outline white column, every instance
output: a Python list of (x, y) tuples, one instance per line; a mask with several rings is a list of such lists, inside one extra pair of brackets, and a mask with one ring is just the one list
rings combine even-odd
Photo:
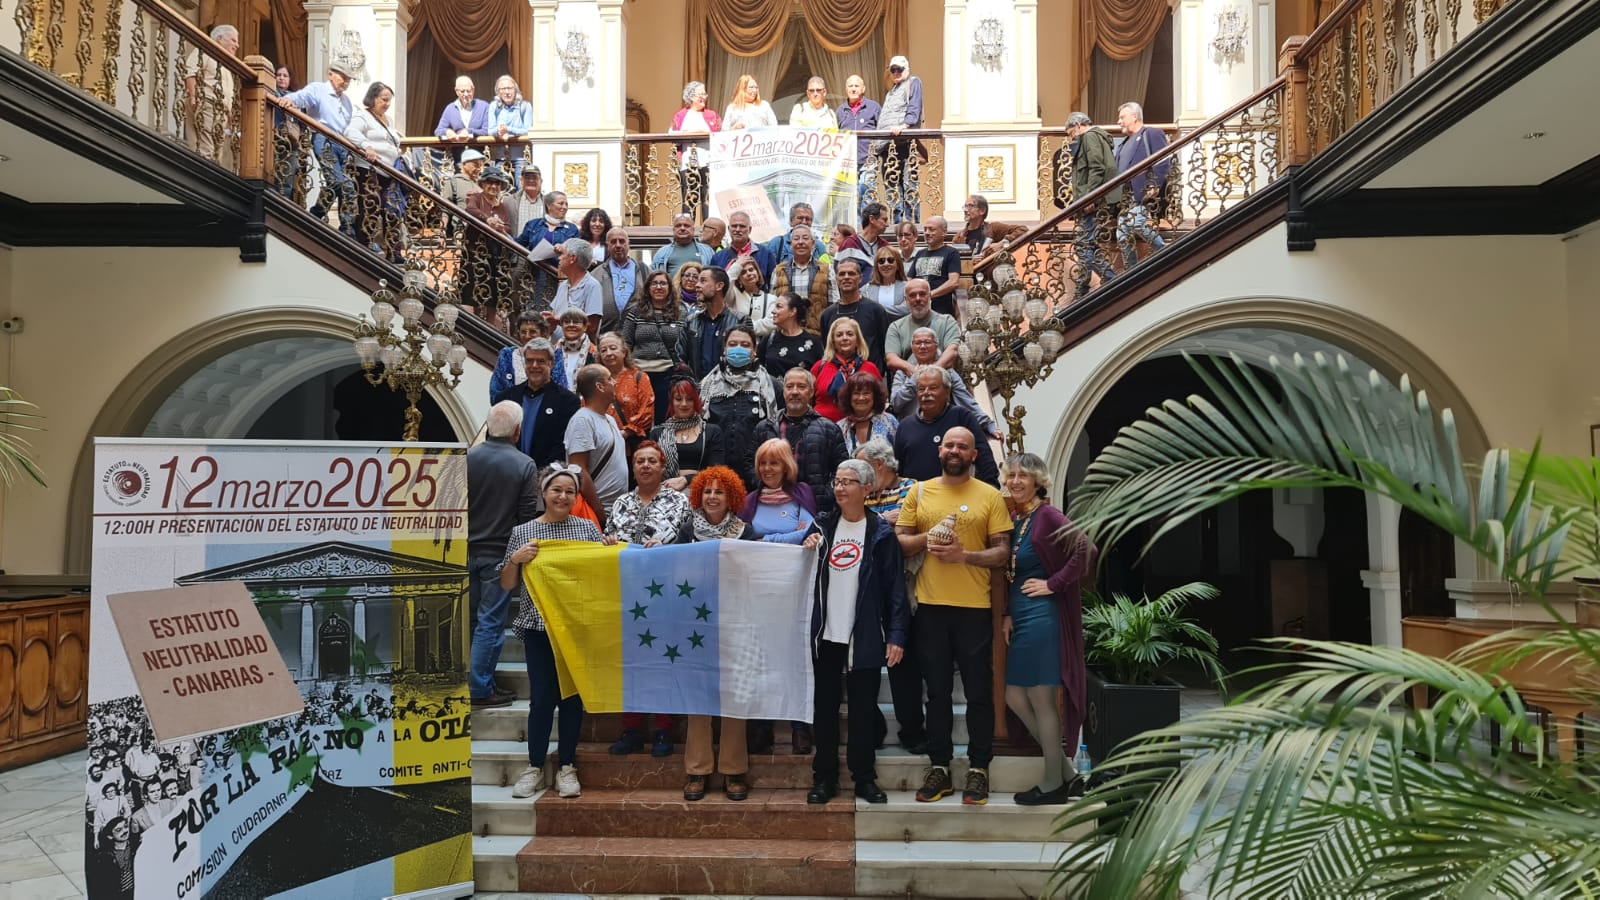
[[(532, 160), (541, 168), (547, 190), (562, 190), (569, 196), (569, 219), (576, 220), (592, 207), (604, 207), (617, 218), (622, 208), (623, 178), (621, 144), (625, 122), (625, 30), (623, 18), (625, 0), (528, 0), (533, 13), (533, 84), (524, 92), (534, 107), (534, 133), (540, 137), (531, 149)], [(559, 53), (576, 35), (588, 52), (591, 65), (578, 77), (569, 77)]]
[(1369, 568), (1361, 573), (1363, 583), (1369, 590), (1373, 645), (1398, 647), (1402, 645), (1401, 623), (1402, 600), (1401, 593), (1399, 537), (1400, 506), (1391, 500), (1368, 493), (1367, 497), (1368, 525)]
[[(322, 80), (330, 60), (338, 59), (351, 68), (353, 79), (347, 93), (358, 106), (368, 85), (376, 80), (390, 85), (395, 95), (391, 121), (405, 122), (407, 38), (411, 15), (405, 4), (396, 0), (307, 0), (304, 4), (307, 14), (307, 58), (304, 62), (305, 68), (295, 73), (300, 82)], [(479, 85), (480, 97), (488, 92)]]
[[(962, 202), (969, 194), (981, 194), (989, 200), (992, 218), (1025, 221), (1038, 219), (1038, 102), (1037, 98), (1038, 0), (944, 0), (944, 119), (940, 126), (945, 134), (944, 215), (958, 219)], [(1000, 46), (998, 58), (986, 59), (977, 52), (979, 31), (993, 33), (992, 26), (997, 24)]]
[(366, 597), (362, 595), (354, 598), (353, 624), (355, 637), (364, 643), (366, 636)]
[(304, 679), (310, 679), (315, 677), (314, 657), (315, 653), (315, 625), (312, 601), (308, 599), (301, 599), (301, 650), (300, 671), (299, 678)]
[(1176, 89), (1176, 118), (1179, 125), (1190, 129), (1255, 93), (1276, 78), (1275, 8), (1271, 0), (1176, 0), (1176, 18), (1174, 24), (1174, 54)]

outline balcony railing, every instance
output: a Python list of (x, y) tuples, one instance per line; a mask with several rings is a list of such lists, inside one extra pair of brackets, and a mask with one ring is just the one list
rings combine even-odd
[(181, 144), (216, 165), (247, 178), (258, 178), (265, 167), (266, 121), (248, 110), (257, 109), (272, 82), (270, 63), (257, 56), (252, 64), (234, 57), (175, 11), (153, 0), (15, 0), (9, 21), (0, 19), (0, 44), (139, 122), (153, 132)]
[[(1262, 91), (1208, 121), (1156, 153), (1082, 196), (1072, 197), (1066, 208), (1009, 244), (1018, 278), (1025, 290), (1045, 299), (1057, 315), (1140, 260), (1141, 244), (1147, 257), (1160, 252), (1254, 195), (1286, 171), (1282, 150), (1286, 80), (1279, 78)], [(992, 256), (974, 264), (979, 277), (986, 277), (995, 260)], [(1070, 158), (1063, 155), (1062, 183), (1071, 184)], [(1137, 196), (1132, 195), (1136, 181), (1149, 185)], [(1158, 236), (1161, 246), (1145, 238)]]
[[(623, 223), (632, 226), (667, 226), (680, 211), (694, 216), (697, 224), (705, 218), (709, 197), (707, 169), (697, 155), (706, 153), (710, 138), (702, 134), (630, 134), (624, 140), (624, 180)], [(943, 134), (935, 129), (907, 129), (894, 136), (887, 131), (858, 131), (856, 137), (872, 145), (858, 174), (862, 203), (876, 201), (902, 213), (896, 219), (909, 215), (914, 222), (943, 212), (945, 160)]]
[[(1061, 151), (1070, 145), (1071, 141), (1064, 127), (1047, 127), (1040, 129), (1038, 139), (1038, 201), (1041, 214), (1048, 215), (1050, 209), (1063, 209), (1070, 201), (1070, 160), (1064, 166), (1058, 166), (1058, 157), (1063, 155)], [(1178, 139), (1181, 133), (1180, 126), (1170, 123), (1148, 123), (1144, 126), (1162, 132), (1169, 144)], [(1119, 124), (1114, 124), (1096, 126), (1108, 134), (1114, 141), (1125, 136)]]

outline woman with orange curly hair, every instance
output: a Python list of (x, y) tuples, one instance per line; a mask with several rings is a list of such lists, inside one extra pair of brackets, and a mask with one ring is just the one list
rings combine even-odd
[[(713, 756), (712, 716), (689, 715), (685, 748), (686, 783), (683, 797), (693, 802), (704, 798), (708, 777), (716, 768), (724, 775), (726, 796), (729, 800), (742, 801), (748, 797), (749, 789), (745, 720), (722, 717), (719, 754)], [(744, 502), (746, 493), (741, 478), (730, 468), (718, 465), (705, 468), (696, 475), (689, 486), (690, 518), (680, 529), (677, 543), (717, 540), (755, 540), (755, 532), (734, 513)]]

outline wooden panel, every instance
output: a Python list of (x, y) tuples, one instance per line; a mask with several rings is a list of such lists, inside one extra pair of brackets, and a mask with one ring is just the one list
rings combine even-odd
[(87, 714), (88, 600), (82, 595), (57, 598), (0, 603), (0, 771), (83, 746)]

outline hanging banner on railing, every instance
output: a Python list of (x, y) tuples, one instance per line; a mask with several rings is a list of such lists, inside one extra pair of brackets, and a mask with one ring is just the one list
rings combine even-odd
[[(460, 446), (119, 440), (96, 443), (89, 700), (86, 875), (89, 896), (156, 898), (268, 897), (377, 898), (472, 885), (465, 456)], [(228, 657), (244, 645), (207, 632), (207, 613), (161, 609), (159, 598), (177, 586), (243, 584), (304, 703), (302, 713), (163, 744), (153, 730), (118, 627), (147, 627), (164, 640), (181, 631), (194, 639), (140, 664), (158, 668), (181, 655), (168, 680), (145, 678), (153, 691), (202, 691), (225, 703), (229, 692), (250, 693), (250, 667)], [(106, 597), (152, 591), (149, 615), (111, 614)]]
[(814, 226), (823, 236), (836, 224), (856, 225), (857, 207), (856, 137), (853, 133), (784, 126), (780, 127), (726, 131), (710, 135), (709, 166), (710, 214), (724, 219), (736, 211), (750, 214), (753, 240), (765, 241), (788, 230), (790, 208), (797, 202), (808, 202), (814, 211)]

